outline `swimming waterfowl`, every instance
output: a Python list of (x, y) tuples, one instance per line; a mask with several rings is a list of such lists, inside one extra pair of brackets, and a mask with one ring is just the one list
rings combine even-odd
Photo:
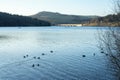
[(30, 55), (26, 55), (24, 56), (22, 57), (25, 58), (26, 58)]
[(32, 57), (35, 59), (36, 59), (36, 57)]
[(40, 66), (38, 63), (37, 66)]
[(33, 67), (35, 67), (34, 63), (32, 66)]
[(108, 56), (108, 54), (105, 55)]
[(86, 57), (86, 55), (82, 55), (82, 57)]
[(45, 53), (42, 53), (42, 55), (45, 55)]
[(50, 52), (53, 53), (52, 49)]
[(23, 58), (26, 58), (26, 56), (23, 56)]
[(27, 58), (29, 55), (26, 55)]
[(40, 59), (40, 57), (36, 58), (39, 59)]
[(104, 51), (101, 51), (101, 53), (104, 53)]

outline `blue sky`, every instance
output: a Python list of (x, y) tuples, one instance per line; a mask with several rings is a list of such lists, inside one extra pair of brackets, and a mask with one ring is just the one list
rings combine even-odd
[(82, 15), (98, 15), (102, 16), (112, 13), (111, 8), (112, 4), (111, 0), (0, 0), (0, 11), (5, 12), (7, 12), (15, 14), (24, 15), (31, 15), (42, 11), (46, 11), (57, 12), (65, 14), (69, 14)]

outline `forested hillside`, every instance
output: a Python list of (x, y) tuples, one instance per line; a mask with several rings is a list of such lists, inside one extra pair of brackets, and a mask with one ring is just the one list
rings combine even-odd
[(120, 26), (120, 13), (116, 14), (108, 15), (107, 16), (101, 17), (94, 19), (91, 20), (85, 24), (83, 25), (92, 26)]
[(34, 19), (30, 17), (24, 16), (14, 15), (6, 13), (0, 12), (0, 26), (50, 26), (51, 24), (49, 22), (36, 19)]

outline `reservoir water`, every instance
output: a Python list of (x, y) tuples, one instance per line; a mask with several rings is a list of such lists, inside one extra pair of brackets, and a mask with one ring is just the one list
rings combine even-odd
[(15, 27), (5, 27), (7, 28), (1, 27), (0, 30), (0, 80), (116, 80), (114, 74), (115, 73), (112, 68), (109, 67), (109, 62), (105, 56), (104, 54), (101, 54), (99, 49), (98, 48), (98, 41), (96, 36), (98, 28), (99, 29), (105, 29), (107, 28), (98, 27), (100, 28), (92, 27), (58, 27), (52, 26), (54, 27), (23, 27), (19, 28)]

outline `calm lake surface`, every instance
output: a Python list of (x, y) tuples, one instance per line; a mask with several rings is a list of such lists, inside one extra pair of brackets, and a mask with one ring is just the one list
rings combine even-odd
[[(106, 58), (104, 54), (101, 54), (99, 49), (98, 48), (98, 43), (96, 35), (98, 29), (102, 29), (106, 30), (106, 28), (104, 28), (98, 27), (100, 28), (92, 27), (28, 27), (20, 28), (9, 27), (5, 28), (0, 28), (0, 80), (115, 80), (114, 72), (109, 66), (109, 62)], [(82, 56), (85, 55), (85, 57)]]

